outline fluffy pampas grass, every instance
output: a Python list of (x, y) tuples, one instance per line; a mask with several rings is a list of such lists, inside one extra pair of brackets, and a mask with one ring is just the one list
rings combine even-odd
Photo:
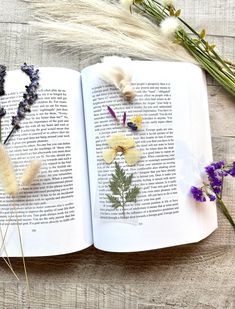
[(107, 55), (118, 55), (131, 57), (139, 59), (152, 60), (162, 59), (167, 60), (189, 61), (195, 64), (195, 60), (187, 53), (184, 48), (165, 37), (161, 33), (158, 26), (154, 25), (150, 20), (133, 12), (133, 15), (119, 4), (101, 0), (57, 0), (53, 1), (45, 0), (21, 0), (28, 3), (34, 11), (36, 21), (32, 22), (35, 28), (45, 42), (50, 43), (61, 48), (62, 52), (69, 52), (73, 53), (80, 52), (85, 63), (88, 59), (100, 57)]

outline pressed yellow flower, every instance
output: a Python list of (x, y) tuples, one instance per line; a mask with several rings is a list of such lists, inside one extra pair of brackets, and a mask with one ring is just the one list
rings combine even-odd
[(130, 121), (130, 122), (134, 123), (137, 127), (138, 129), (141, 128), (142, 124), (142, 116), (141, 115), (137, 115), (137, 116), (131, 118)]
[(112, 163), (112, 162), (116, 157), (117, 153), (119, 153), (123, 154), (126, 161), (128, 165), (134, 165), (139, 161), (141, 156), (141, 152), (133, 147), (135, 147), (135, 142), (133, 138), (131, 137), (127, 137), (120, 133), (116, 133), (116, 134), (111, 135), (107, 141), (107, 143), (110, 147), (110, 149), (105, 150), (103, 153), (103, 157), (106, 163)]

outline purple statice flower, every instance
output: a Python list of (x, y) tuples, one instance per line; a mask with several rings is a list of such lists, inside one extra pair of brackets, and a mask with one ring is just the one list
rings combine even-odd
[(193, 196), (193, 198), (197, 201), (201, 202), (205, 202), (206, 200), (205, 196), (204, 195), (203, 190), (200, 188), (198, 188), (194, 186), (192, 186), (190, 191)]
[(216, 200), (216, 196), (211, 194), (208, 194), (208, 196), (210, 200), (211, 201), (215, 201)]
[(218, 170), (224, 167), (225, 164), (224, 161), (220, 161), (216, 163), (212, 163), (211, 165), (214, 166), (215, 170)]
[(233, 177), (235, 177), (235, 162), (234, 160), (232, 168), (228, 171), (228, 174), (232, 176)]
[(2, 65), (0, 65), (0, 96), (3, 96), (5, 93), (4, 86), (5, 80), (6, 70), (6, 66)]
[(220, 162), (213, 163), (205, 167), (206, 175), (207, 173), (208, 178), (211, 188), (214, 193), (218, 194), (221, 192), (222, 182), (222, 177), (227, 175), (226, 171), (221, 170), (223, 169), (225, 165), (224, 161), (218, 161)]

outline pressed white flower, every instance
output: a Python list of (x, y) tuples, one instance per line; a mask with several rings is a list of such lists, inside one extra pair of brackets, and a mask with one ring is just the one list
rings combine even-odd
[(23, 185), (27, 186), (31, 185), (34, 180), (38, 174), (41, 166), (41, 161), (39, 160), (34, 160), (32, 161), (31, 161), (25, 170), (22, 177), (21, 182)]
[(120, 0), (120, 5), (124, 8), (128, 10), (130, 9), (130, 8), (133, 4), (133, 0)]
[(102, 59), (103, 63), (101, 64), (97, 64), (97, 71), (100, 78), (106, 82), (110, 84), (115, 86), (122, 94), (126, 100), (130, 102), (136, 95), (136, 94), (131, 85), (132, 75), (130, 68), (131, 59), (129, 58), (124, 58), (115, 56), (111, 56), (109, 57), (105, 57)]
[(170, 16), (166, 18), (160, 23), (160, 28), (163, 35), (168, 38), (172, 38), (174, 35), (179, 26), (179, 22), (177, 18), (173, 16)]
[(173, 6), (174, 2), (173, 0), (163, 0), (163, 4), (165, 7), (172, 6)]

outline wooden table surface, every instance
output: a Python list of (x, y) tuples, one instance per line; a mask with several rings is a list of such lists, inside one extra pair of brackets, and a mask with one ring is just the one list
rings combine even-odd
[[(197, 244), (195, 244), (140, 253), (120, 254), (104, 253), (91, 247), (81, 252), (63, 256), (27, 259), (27, 263), (33, 299), (31, 308), (53, 308), (126, 309), (195, 308), (199, 309), (222, 308), (235, 309), (235, 233), (224, 217), (219, 212), (219, 227), (211, 236)], [(32, 13), (27, 4), (23, 3), (18, 0), (0, 0), (0, 63), (7, 65), (8, 69), (18, 68), (23, 62), (31, 63), (37, 66), (60, 66), (69, 68), (80, 69), (79, 55), (62, 55), (56, 50), (39, 41), (28, 24), (32, 17)], [(183, 0), (177, 2), (177, 8), (182, 8), (184, 18), (198, 29), (207, 28), (208, 40), (215, 43), (222, 54), (235, 62), (235, 0), (211, 0), (205, 1)], [(208, 92), (214, 159), (235, 160), (235, 100), (221, 89), (212, 79), (208, 77)], [(14, 268), (20, 275), (21, 280), (17, 282), (3, 262), (0, 263), (0, 308), (27, 308), (27, 296), (21, 259), (13, 259)], [(235, 180), (226, 181), (224, 198), (230, 206), (230, 210), (235, 219)]]

